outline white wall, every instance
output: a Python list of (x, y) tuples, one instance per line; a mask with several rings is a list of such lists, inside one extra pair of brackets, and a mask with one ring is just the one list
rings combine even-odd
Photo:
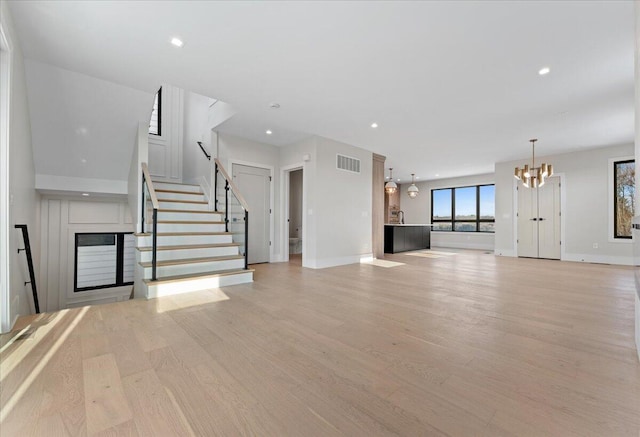
[(187, 91), (184, 98), (184, 130), (183, 153), (183, 165), (182, 176), (183, 182), (193, 184), (210, 186), (211, 182), (211, 163), (202, 152), (197, 144), (198, 141), (202, 142), (205, 149), (214, 158), (217, 144), (212, 143), (212, 132), (209, 126), (208, 121), (209, 107), (213, 100), (211, 98)]
[[(316, 198), (314, 215), (316, 222), (316, 258), (314, 267), (319, 268), (359, 262), (361, 257), (372, 256), (372, 168), (373, 156), (371, 152), (357, 147), (324, 138), (318, 136), (317, 151), (316, 177), (314, 189), (311, 193)], [(356, 174), (336, 169), (336, 157), (338, 153), (361, 160), (361, 174)]]
[(109, 194), (126, 194), (126, 185), (131, 155), (136, 138), (139, 122), (148, 123), (153, 103), (153, 95), (117, 84), (31, 60), (25, 60), (26, 69), (35, 165), (38, 178), (36, 186), (40, 190), (69, 191), (86, 191)]
[(132, 286), (94, 290), (74, 293), (75, 233), (80, 232), (133, 232), (134, 230), (128, 205), (125, 199), (113, 198), (88, 201), (73, 197), (55, 196), (43, 196), (41, 203), (41, 248), (40, 285), (41, 306), (43, 311), (53, 311), (83, 304), (107, 303), (128, 299)]
[[(180, 88), (163, 83), (162, 88), (161, 113), (161, 136), (149, 134), (149, 170), (153, 180), (182, 183), (183, 154), (184, 106), (185, 91)], [(146, 121), (149, 122), (151, 112), (149, 109)]]
[[(418, 224), (431, 223), (431, 190), (442, 188), (451, 188), (494, 183), (494, 174), (485, 174), (464, 177), (441, 179), (415, 183), (420, 191), (418, 198), (410, 199), (406, 193), (407, 184), (400, 185), (400, 208), (405, 214), (405, 223)], [(431, 232), (431, 247), (442, 247), (489, 250), (494, 250), (494, 234), (490, 233), (456, 232)]]
[(8, 275), (9, 289), (2, 292), (8, 294), (9, 309), (5, 313), (8, 317), (1, 328), (3, 332), (10, 329), (18, 316), (31, 313), (31, 287), (23, 285), (28, 279), (24, 252), (17, 254), (17, 249), (24, 247), (21, 234), (14, 228), (14, 224), (27, 224), (36, 268), (39, 264), (39, 222), (38, 208), (39, 196), (35, 190), (35, 173), (25, 69), (23, 57), (6, 2), (0, 2), (0, 15), (2, 22), (2, 28), (10, 44), (10, 60), (9, 119), (8, 133), (9, 137), (9, 186), (0, 186), (9, 196), (9, 222), (1, 222), (9, 236), (8, 253), (1, 253), (2, 258), (8, 257), (9, 268)]
[[(586, 151), (535, 158), (537, 162), (546, 162), (554, 165), (554, 173), (563, 175), (564, 179), (561, 191), (561, 199), (564, 227), (562, 237), (562, 260), (621, 264), (632, 264), (632, 246), (630, 240), (611, 242), (608, 232), (612, 214), (608, 205), (610, 193), (610, 159), (633, 155), (634, 151), (633, 144), (587, 150)], [(514, 196), (514, 166), (521, 166), (531, 158), (524, 157), (520, 160), (496, 164), (495, 180), (496, 184), (496, 226), (495, 251), (496, 255), (516, 256), (516, 229), (514, 221), (516, 206)], [(599, 248), (593, 248), (596, 243)]]

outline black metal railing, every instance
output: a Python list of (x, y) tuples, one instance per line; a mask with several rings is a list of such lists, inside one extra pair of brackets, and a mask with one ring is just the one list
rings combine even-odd
[(151, 202), (152, 214), (152, 275), (151, 280), (157, 280), (157, 235), (158, 213), (159, 205), (153, 184), (146, 163), (142, 163), (142, 199), (141, 228), (141, 232), (144, 234), (148, 228), (147, 220), (145, 217), (145, 213), (147, 209), (147, 204)]
[(198, 141), (197, 143), (204, 154), (209, 161), (211, 160), (211, 156), (205, 149), (202, 143), (203, 142)]
[[(248, 241), (249, 209), (247, 203), (225, 169), (217, 158), (214, 158), (215, 167), (214, 188), (214, 211), (224, 213), (225, 232), (231, 233), (233, 242), (238, 244), (243, 250), (245, 269), (248, 269)], [(221, 210), (220, 203), (220, 198), (224, 198), (224, 211)]]
[(25, 251), (30, 280), (25, 282), (24, 285), (30, 284), (32, 289), (35, 312), (40, 313), (39, 303), (34, 269), (33, 260), (31, 250), (30, 243), (27, 226), (26, 224), (16, 224), (15, 227), (17, 229), (21, 229), (24, 243), (24, 248), (22, 249), (18, 248), (18, 253)]

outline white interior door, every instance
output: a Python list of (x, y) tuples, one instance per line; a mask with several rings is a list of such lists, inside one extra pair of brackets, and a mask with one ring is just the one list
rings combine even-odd
[(535, 189), (518, 186), (518, 238), (518, 257), (538, 257), (538, 220), (537, 222), (538, 213), (537, 194)]
[(530, 188), (518, 187), (518, 256), (525, 257), (556, 259), (560, 259), (560, 231), (561, 227), (560, 214), (560, 181), (558, 177), (548, 178), (544, 186), (540, 188)]
[(548, 179), (542, 187), (538, 188), (538, 197), (539, 217), (538, 221), (539, 233), (539, 258), (560, 259), (560, 203), (560, 182), (558, 177), (553, 177)]
[(233, 164), (232, 168), (233, 180), (248, 204), (249, 210), (248, 251), (248, 263), (251, 264), (269, 262), (270, 222), (270, 170), (268, 169), (237, 164)]

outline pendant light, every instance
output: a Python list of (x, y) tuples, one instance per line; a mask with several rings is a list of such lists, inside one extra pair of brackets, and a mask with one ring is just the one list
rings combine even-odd
[(523, 168), (515, 167), (514, 176), (517, 180), (521, 180), (524, 187), (531, 188), (542, 187), (545, 183), (546, 178), (553, 176), (553, 166), (550, 164), (542, 163), (539, 167), (535, 167), (535, 143), (538, 139), (531, 139), (530, 141), (532, 145), (532, 160), (531, 167), (526, 163)]
[(417, 197), (419, 193), (419, 189), (418, 188), (415, 184), (415, 174), (411, 174), (412, 178), (412, 184), (408, 187), (407, 192), (408, 196), (413, 199)]
[(397, 185), (393, 180), (392, 172), (393, 168), (389, 168), (390, 172), (390, 175), (389, 180), (385, 185), (385, 191), (387, 194), (391, 194), (395, 193), (397, 189)]

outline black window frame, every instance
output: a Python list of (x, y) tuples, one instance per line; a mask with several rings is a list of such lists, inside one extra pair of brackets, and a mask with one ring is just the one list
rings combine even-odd
[(157, 133), (151, 132), (150, 128), (149, 131), (149, 135), (160, 136), (162, 135), (162, 87), (159, 87), (161, 88), (157, 91), (156, 95), (158, 99), (157, 123)]
[[(480, 191), (481, 187), (490, 186), (494, 186), (494, 202), (495, 200), (495, 183), (485, 184), (461, 186), (446, 188), (431, 189), (431, 224), (442, 223), (451, 223), (451, 230), (443, 230), (432, 228), (432, 231), (437, 232), (456, 232), (479, 233), (483, 233), (490, 234), (495, 233), (495, 229), (491, 231), (485, 230), (481, 230), (480, 223), (495, 223), (495, 209), (494, 211), (494, 219), (481, 219), (480, 212)], [(455, 189), (474, 188), (476, 189), (476, 219), (472, 220), (456, 220), (455, 211)], [(434, 219), (433, 210), (434, 212), (434, 192), (439, 191), (448, 191), (451, 193), (451, 219)], [(475, 231), (471, 231), (455, 230), (456, 223), (474, 223), (476, 228)]]
[[(617, 206), (618, 202), (618, 186), (617, 182), (618, 176), (618, 164), (625, 164), (634, 163), (634, 172), (635, 170), (635, 159), (622, 159), (613, 161), (613, 238), (616, 239), (625, 240), (625, 239), (629, 240), (633, 238), (632, 231), (630, 235), (618, 235), (618, 210)], [(632, 217), (635, 213), (635, 211), (632, 211)], [(634, 190), (635, 188), (635, 179), (634, 181)]]
[[(132, 232), (83, 232), (79, 233), (75, 233), (74, 238), (74, 293), (108, 288), (112, 288), (130, 285), (134, 285), (134, 282), (124, 282), (124, 235), (129, 235), (134, 233)], [(78, 288), (77, 284), (78, 256), (78, 237), (82, 235), (115, 235), (116, 240), (115, 243), (117, 249), (116, 260), (116, 280), (114, 284), (107, 284), (103, 285)]]

